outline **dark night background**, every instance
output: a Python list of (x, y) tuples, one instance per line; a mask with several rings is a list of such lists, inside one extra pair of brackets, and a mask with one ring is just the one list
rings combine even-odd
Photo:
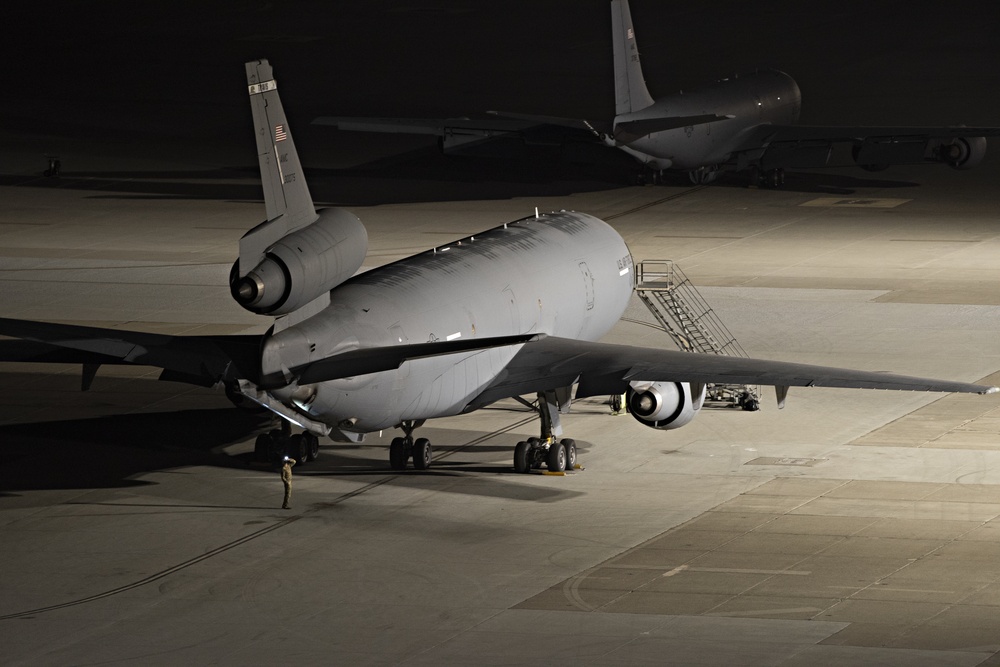
[[(613, 113), (613, 87), (608, 3), (604, 0), (482, 2), (470, 0), (390, 2), (133, 2), (108, 0), (101, 2), (8, 3), (4, 9), (5, 34), (0, 47), (6, 67), (0, 138), (7, 147), (6, 173), (30, 173), (38, 168), (41, 153), (61, 154), (66, 172), (92, 169), (85, 156), (100, 156), (102, 168), (119, 156), (151, 156), (206, 167), (254, 167), (242, 62), (262, 56), (272, 62), (306, 167), (341, 167), (404, 149), (431, 145), (431, 139), (341, 133), (307, 124), (318, 115), (449, 117), (495, 109), (584, 118), (609, 118)], [(671, 92), (762, 65), (790, 72), (803, 89), (803, 124), (1000, 124), (995, 102), (1000, 85), (996, 3), (823, 2), (743, 2), (681, 3), (635, 0), (631, 4), (647, 81), (654, 94)]]

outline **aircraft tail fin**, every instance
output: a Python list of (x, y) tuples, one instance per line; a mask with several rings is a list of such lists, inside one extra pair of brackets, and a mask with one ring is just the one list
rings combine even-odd
[(318, 216), (302, 171), (301, 165), (280, 99), (271, 66), (267, 60), (246, 62), (247, 80), (256, 135), (256, 141), (265, 201), (267, 221), (244, 236), (240, 245), (240, 270), (241, 276), (258, 264), (266, 248), (284, 236), (314, 222)]
[(628, 3), (628, 0), (612, 0), (611, 6), (616, 88), (616, 115), (622, 115), (638, 111), (652, 105), (654, 101), (647, 89), (642, 73), (637, 45)]

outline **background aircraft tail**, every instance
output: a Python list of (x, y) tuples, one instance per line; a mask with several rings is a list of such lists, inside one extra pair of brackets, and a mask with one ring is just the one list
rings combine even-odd
[(628, 0), (612, 0), (611, 4), (615, 78), (616, 82), (616, 115), (622, 115), (641, 110), (653, 104), (653, 100), (648, 91), (642, 74), (638, 50), (629, 7)]

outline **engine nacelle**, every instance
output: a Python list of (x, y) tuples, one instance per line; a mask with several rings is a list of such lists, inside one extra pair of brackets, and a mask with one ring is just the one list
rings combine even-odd
[(985, 155), (987, 144), (986, 137), (960, 137), (949, 143), (942, 144), (939, 149), (939, 159), (953, 168), (961, 170), (970, 169), (980, 164)]
[(627, 392), (627, 404), (630, 412), (637, 421), (649, 427), (668, 430), (679, 428), (689, 423), (703, 406), (707, 389), (704, 384), (694, 385), (684, 382), (632, 382)]
[(265, 258), (244, 277), (239, 278), (238, 263), (234, 265), (230, 280), (232, 295), (241, 306), (254, 313), (278, 316), (293, 312), (350, 278), (361, 266), (367, 254), (367, 232), (360, 220), (345, 209), (331, 208), (318, 211), (319, 218), (311, 224), (283, 237), (265, 251)]

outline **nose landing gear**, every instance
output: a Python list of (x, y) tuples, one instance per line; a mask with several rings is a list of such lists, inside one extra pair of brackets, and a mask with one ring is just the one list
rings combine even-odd
[(392, 439), (389, 452), (390, 466), (393, 470), (406, 470), (407, 462), (412, 456), (414, 468), (418, 470), (425, 470), (430, 467), (433, 453), (433, 449), (429, 440), (425, 438), (413, 438), (413, 431), (424, 424), (424, 420), (407, 420), (397, 426), (404, 431), (404, 437), (397, 437)]

